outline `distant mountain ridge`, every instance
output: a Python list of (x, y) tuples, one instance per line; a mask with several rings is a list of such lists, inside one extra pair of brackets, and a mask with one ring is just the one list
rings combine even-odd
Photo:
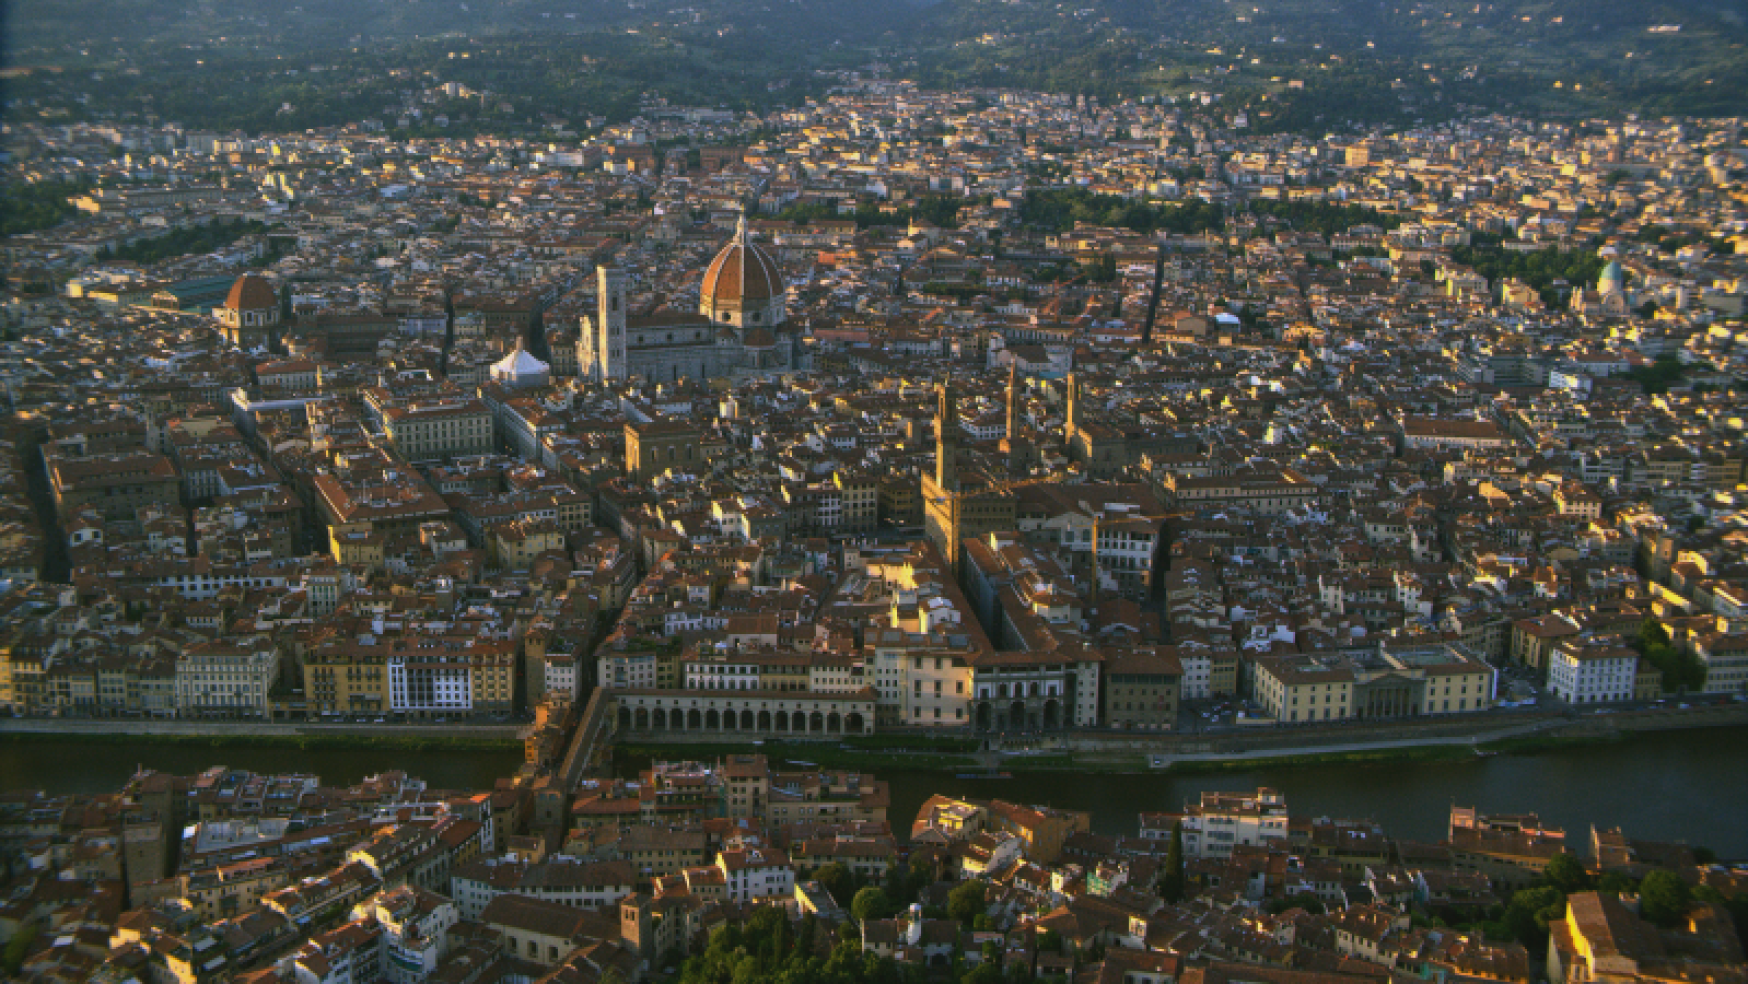
[[(195, 113), (149, 81), (181, 72), (243, 85), (283, 90), (274, 113), (305, 118), (304, 106), (346, 103), (345, 76), (373, 60), (411, 73), (478, 80), (524, 101), (533, 112), (566, 114), (599, 102), (621, 112), (642, 91), (753, 108), (820, 91), (839, 73), (877, 62), (924, 85), (1035, 88), (1113, 98), (1211, 93), (1254, 125), (1299, 128), (1453, 115), (1461, 107), (1572, 115), (1633, 110), (1649, 113), (1738, 114), (1748, 112), (1748, 16), (1732, 5), (1693, 0), (1599, 3), (1589, 0), (948, 0), (307, 0), (191, 0), (16, 0), (10, 5), (8, 63), (96, 69), (101, 95)], [(245, 107), (228, 92), (213, 104), (214, 122), (265, 120), (266, 105)], [(585, 85), (564, 77), (567, 71), (594, 76)], [(331, 67), (340, 72), (314, 78), (309, 70)], [(496, 58), (489, 70), (467, 61)]]

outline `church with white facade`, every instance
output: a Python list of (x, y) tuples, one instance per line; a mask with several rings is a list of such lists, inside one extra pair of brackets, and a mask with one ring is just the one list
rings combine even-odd
[(598, 308), (595, 317), (583, 316), (576, 345), (579, 377), (600, 382), (640, 377), (653, 383), (785, 370), (795, 366), (795, 337), (786, 328), (786, 287), (776, 262), (762, 249), (748, 241), (744, 217), (733, 239), (713, 259), (702, 279), (698, 313), (663, 312), (635, 317), (627, 311), (626, 274), (620, 269), (605, 266), (598, 270)]

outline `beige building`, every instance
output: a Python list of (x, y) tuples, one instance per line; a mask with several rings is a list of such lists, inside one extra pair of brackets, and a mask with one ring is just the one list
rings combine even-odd
[(974, 671), (971, 652), (946, 649), (919, 648), (909, 644), (902, 633), (888, 633), (871, 639), (864, 662), (872, 669), (871, 684), (876, 687), (880, 697), (878, 712), (882, 723), (891, 726), (964, 728), (970, 721)]
[(382, 412), (383, 429), (390, 445), (399, 456), (413, 462), (442, 460), (462, 456), (489, 454), (493, 449), (493, 414), (482, 400), (447, 398), (415, 401), (402, 406), (387, 407)]
[(1485, 711), (1493, 706), (1495, 698), (1495, 670), (1483, 660), (1459, 647), (1446, 645), (1390, 647), (1387, 643), (1376, 653), (1316, 656), (1267, 656), (1256, 659), (1254, 686), (1256, 699), (1266, 715), (1283, 722), (1406, 717)]
[(1175, 654), (1157, 646), (1129, 650), (1112, 651), (1108, 654), (1104, 666), (1103, 698), (1104, 722), (1107, 727), (1128, 730), (1171, 730), (1176, 722), (1183, 669)]
[(387, 647), (344, 643), (316, 648), (304, 654), (302, 661), (304, 691), (310, 716), (386, 713), (389, 705), (386, 659)]
[(527, 571), (536, 557), (550, 551), (564, 552), (565, 532), (555, 523), (549, 520), (517, 520), (492, 526), (488, 532), (487, 543), (492, 563), (503, 569), (513, 571)]
[(837, 529), (842, 532), (861, 532), (875, 529), (878, 521), (880, 484), (877, 476), (866, 472), (839, 470), (833, 474), (832, 482), (839, 492), (840, 506), (840, 520)]
[(1322, 662), (1306, 659), (1264, 657), (1256, 661), (1254, 688), (1255, 699), (1265, 715), (1283, 722), (1298, 722), (1318, 720), (1342, 720), (1352, 716), (1355, 675), (1351, 668), (1334, 661)]
[(176, 664), (176, 695), (177, 715), (184, 717), (229, 716), (266, 716), (269, 711), (269, 694), (280, 673), (280, 653), (266, 635), (233, 641), (215, 641), (188, 647)]
[(1163, 502), (1189, 508), (1202, 507), (1239, 508), (1267, 515), (1277, 515), (1306, 504), (1321, 494), (1318, 486), (1291, 469), (1272, 468), (1259, 471), (1236, 472), (1218, 477), (1182, 477), (1169, 471), (1160, 478), (1157, 493)]
[(148, 505), (177, 506), (181, 499), (181, 482), (170, 460), (162, 455), (146, 451), (111, 454), (72, 455), (52, 445), (46, 445), (43, 450), (46, 468), (58, 515), (63, 522), (86, 507), (94, 508), (108, 521), (133, 521), (137, 509)]
[(514, 894), (496, 896), (482, 911), (479, 921), (501, 935), (503, 953), (521, 961), (543, 967), (552, 967), (560, 963), (576, 949), (589, 943), (614, 938), (618, 931), (617, 918), (553, 901), (546, 901)]
[(626, 447), (626, 472), (633, 481), (645, 481), (670, 470), (690, 471), (702, 468), (705, 463), (701, 432), (691, 425), (674, 421), (653, 421), (645, 423), (627, 423), (624, 428)]

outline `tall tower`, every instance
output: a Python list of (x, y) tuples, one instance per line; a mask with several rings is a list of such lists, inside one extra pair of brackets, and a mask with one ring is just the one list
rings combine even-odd
[(943, 491), (952, 491), (957, 483), (956, 459), (959, 441), (956, 404), (952, 389), (952, 381), (950, 375), (940, 389), (936, 420), (937, 442), (937, 459), (936, 484)]
[(1018, 402), (1017, 360), (1010, 363), (1010, 374), (1007, 386), (1006, 404), (1005, 438), (1011, 443), (1017, 439), (1019, 426)]
[(981, 468), (970, 468), (963, 476), (959, 471), (960, 438), (955, 397), (950, 376), (940, 389), (936, 419), (937, 441), (937, 464), (934, 474), (924, 473), (920, 480), (926, 536), (939, 548), (956, 578), (960, 574), (964, 539), (1016, 528), (1016, 501), (1011, 489), (1004, 484), (992, 481), (990, 475)]
[(1076, 418), (1080, 393), (1080, 386), (1076, 373), (1070, 372), (1067, 377), (1066, 386), (1066, 408), (1065, 421), (1066, 439), (1072, 441), (1076, 428), (1077, 422)]
[(597, 361), (592, 374), (599, 381), (621, 380), (627, 377), (626, 352), (626, 277), (624, 271), (615, 267), (603, 266), (598, 269), (598, 316), (595, 324)]

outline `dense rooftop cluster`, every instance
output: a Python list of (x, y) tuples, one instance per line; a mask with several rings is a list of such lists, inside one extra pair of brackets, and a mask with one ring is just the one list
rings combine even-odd
[[(776, 934), (762, 900), (814, 918), (756, 958), (834, 957), (834, 933), (907, 967), (978, 964), (1124, 984), (1315, 983), (1403, 974), (1530, 982), (1543, 949), (1557, 981), (1741, 981), (1741, 947), (1715, 899), (1741, 898), (1741, 873), (1704, 868), (1678, 850), (1595, 832), (1592, 872), (1566, 870), (1564, 838), (1529, 819), (1455, 815), (1447, 845), (1405, 845), (1362, 823), (1293, 819), (1272, 794), (1205, 801), (1116, 843), (1091, 835), (1084, 817), (997, 802), (932, 800), (904, 845), (890, 834), (884, 783), (856, 773), (772, 767), (761, 755), (606, 776), (600, 753), (625, 737), (1003, 743), (1040, 736), (1131, 743), (1190, 728), (1485, 727), (1511, 709), (1530, 722), (1619, 703), (1748, 698), (1748, 521), (1741, 389), (1748, 215), (1740, 121), (1626, 119), (1557, 126), (1498, 117), (1330, 142), (1253, 134), (1184, 105), (1090, 102), (1009, 90), (944, 95), (873, 81), (768, 117), (669, 114), (566, 143), (388, 138), (372, 125), (262, 136), (34, 123), (10, 133), (14, 177), (87, 183), (74, 221), (9, 238), (0, 381), (10, 414), (0, 466), (0, 703), (14, 716), (204, 718), (375, 724), (527, 721), (527, 766), (492, 793), (437, 794), (399, 776), (336, 791), (306, 777), (144, 775), (115, 797), (8, 799), (19, 881), (0, 926), (53, 929), (13, 961), (39, 980), (307, 983), (642, 979), (719, 928)], [(1693, 907), (1665, 899), (1646, 864), (1706, 892)]]
[(654, 979), (684, 960), (686, 975), (706, 971), (725, 944), (786, 928), (791, 936), (759, 959), (855, 959), (848, 981), (946, 978), (998, 969), (1004, 978), (1120, 980), (1135, 973), (1168, 984), (1214, 978), (1282, 984), (1362, 984), (1423, 973), (1472, 982), (1617, 981), (1739, 980), (1743, 970), (1740, 902), (1748, 872), (1697, 860), (1697, 850), (1592, 828), (1586, 855), (1534, 815), (1491, 815), (1453, 807), (1447, 837), (1436, 843), (1396, 840), (1371, 821), (1293, 816), (1279, 792), (1208, 792), (1178, 812), (1141, 814), (1135, 836), (1094, 835), (1088, 814), (1003, 801), (932, 796), (901, 843), (889, 825), (886, 784), (862, 773), (773, 768), (764, 755), (737, 755), (713, 762), (655, 762), (634, 780), (591, 781), (571, 795), (527, 769), (486, 792), (442, 792), (397, 772), (339, 789), (308, 775), (265, 775), (219, 766), (193, 777), (142, 771), (115, 794), (0, 796), (0, 842), (21, 860), (0, 915), (14, 940), (7, 968), (26, 981), (328, 982), (593, 981)]
[[(393, 141), (368, 127), (254, 136), (75, 125), (21, 127), (12, 169), (28, 180), (96, 180), (77, 221), (14, 238), (3, 374), (13, 417), (8, 661), (0, 699), (22, 713), (414, 717), (516, 714), (612, 688), (620, 727), (746, 729), (826, 728), (1172, 729), (1182, 700), (1245, 698), (1247, 719), (1286, 723), (1482, 712), (1543, 687), (1565, 704), (1654, 698), (1664, 691), (1748, 692), (1737, 488), (1744, 476), (1735, 338), (1743, 321), (1741, 139), (1737, 121), (1626, 120), (1555, 126), (1497, 117), (1332, 143), (1247, 135), (1185, 105), (1086, 101), (1012, 91), (945, 94), (868, 81), (763, 119), (664, 114), (560, 147), (491, 139)], [(112, 256), (194, 226), (241, 233), (218, 250), (141, 263)], [(788, 708), (697, 697), (698, 688), (798, 692)], [(1534, 677), (1503, 689), (1495, 671), (1516, 663)], [(24, 476), (43, 469), (34, 525)]]

